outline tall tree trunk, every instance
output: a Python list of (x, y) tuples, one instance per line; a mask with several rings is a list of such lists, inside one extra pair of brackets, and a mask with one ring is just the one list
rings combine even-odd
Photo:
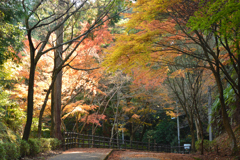
[(53, 137), (54, 139), (55, 135), (54, 132), (55, 134), (55, 129), (54, 131), (55, 127), (54, 129), (55, 124), (55, 120), (54, 116), (55, 118), (54, 104), (54, 92), (53, 94), (55, 86), (53, 84), (51, 95), (51, 133), (50, 131), (51, 137)]
[(38, 138), (42, 137), (41, 136), (42, 122), (44, 111), (47, 104), (48, 98), (50, 93), (51, 93), (53, 86), (54, 80), (55, 82), (56, 76), (55, 78), (52, 74), (53, 78), (52, 76), (52, 81), (50, 85), (48, 90), (47, 91), (44, 102), (40, 111), (39, 119), (38, 126)]
[[(59, 72), (59, 73), (55, 70), (60, 68), (59, 67), (61, 60), (63, 50), (63, 46), (59, 46), (55, 51), (54, 56), (54, 72), (57, 73), (58, 73), (57, 76), (56, 80), (54, 83), (54, 85), (52, 93), (52, 108), (51, 106), (52, 112), (52, 126), (53, 132), (52, 136), (59, 139), (60, 140), (62, 139), (61, 128), (61, 99), (62, 81), (62, 71)], [(57, 47), (58, 45), (63, 43), (63, 27), (64, 27), (63, 25), (59, 27), (56, 32), (57, 39), (56, 43)], [(62, 0), (59, 0), (59, 4), (60, 8), (64, 4)], [(62, 21), (62, 18), (60, 18), (59, 23), (63, 22)]]
[(81, 129), (79, 133), (80, 134), (81, 134), (87, 122), (88, 118), (88, 114), (87, 113), (85, 120)]
[[(114, 131), (115, 125), (117, 122), (117, 127), (116, 131), (118, 132), (118, 115), (119, 101), (119, 90), (117, 93), (117, 107), (116, 105), (117, 109), (116, 107), (116, 112), (115, 116), (114, 121), (111, 132), (110, 144), (108, 145), (111, 145), (112, 140), (114, 136)], [(118, 142), (118, 137), (117, 140)], [(114, 110), (113, 111), (114, 113)]]
[(223, 122), (224, 127), (226, 130), (231, 141), (231, 146), (232, 154), (235, 155), (237, 151), (237, 147), (236, 138), (232, 129), (228, 118), (228, 114), (227, 114), (224, 100), (223, 93), (224, 92), (220, 93), (220, 97), (221, 107)]
[(196, 152), (195, 143), (195, 138), (194, 129), (193, 125), (194, 127), (193, 122), (193, 118), (191, 115), (190, 118), (191, 119), (190, 122), (192, 124), (189, 124), (190, 128), (191, 136), (192, 141), (191, 139), (191, 150), (192, 152)]
[(225, 128), (231, 142), (231, 146), (232, 154), (234, 155), (236, 154), (238, 149), (235, 135), (230, 124), (230, 122), (228, 118), (228, 114), (227, 114), (225, 102), (224, 98), (222, 82), (221, 81), (219, 72), (219, 68), (217, 65), (217, 72), (218, 70), (217, 74), (215, 71), (215, 77), (217, 84), (220, 96), (219, 94), (219, 97), (221, 105), (221, 109), (223, 121), (224, 128)]
[(201, 141), (201, 148), (200, 146), (201, 151), (201, 155), (205, 154), (204, 153), (204, 148), (203, 147), (204, 139), (203, 130), (202, 121), (201, 121), (199, 112), (197, 107), (195, 104), (196, 116), (196, 128), (198, 128), (200, 135), (199, 141), (200, 139)]
[(119, 123), (117, 118), (117, 138), (116, 136), (117, 140), (117, 146), (119, 149), (119, 134), (118, 123)]
[(21, 138), (27, 141), (29, 137), (31, 131), (31, 127), (33, 115), (33, 109), (34, 103), (33, 99), (34, 91), (34, 85), (35, 67), (36, 67), (34, 58), (35, 54), (35, 49), (33, 45), (31, 35), (31, 31), (29, 31), (28, 34), (28, 38), (30, 49), (30, 67), (29, 80), (28, 89), (27, 106), (27, 119), (26, 124), (24, 129), (23, 138)]
[(195, 124), (197, 133), (197, 139), (198, 141), (201, 140), (200, 132), (199, 125), (196, 118), (193, 120), (195, 120)]
[(134, 131), (133, 133), (134, 126), (133, 128), (133, 123), (131, 123), (131, 127), (130, 136), (130, 141), (133, 141), (134, 139)]
[(142, 132), (140, 136), (140, 141), (142, 141), (142, 140), (147, 128), (145, 124), (144, 123)]
[(22, 139), (26, 140), (27, 142), (31, 131), (31, 127), (33, 115), (33, 109), (34, 101), (33, 103), (34, 87), (34, 82), (35, 68), (34, 59), (34, 55), (32, 55), (34, 53), (29, 53), (31, 54), (31, 62), (30, 71), (29, 80), (28, 89), (27, 106), (27, 119), (26, 124), (24, 130), (23, 137)]
[(208, 87), (208, 97), (209, 95), (208, 100), (208, 118), (209, 132), (209, 141), (212, 141), (212, 127), (211, 123), (212, 115), (211, 116), (212, 112), (212, 106), (211, 108), (212, 104), (211, 89), (209, 85)]

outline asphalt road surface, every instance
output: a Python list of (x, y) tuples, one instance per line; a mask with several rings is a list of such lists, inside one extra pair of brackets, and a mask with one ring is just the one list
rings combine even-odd
[(99, 148), (94, 149), (88, 148), (90, 149), (73, 148), (73, 149), (68, 150), (64, 152), (63, 153), (56, 156), (50, 158), (49, 160), (104, 160), (104, 159), (111, 151), (111, 149), (97, 149)]

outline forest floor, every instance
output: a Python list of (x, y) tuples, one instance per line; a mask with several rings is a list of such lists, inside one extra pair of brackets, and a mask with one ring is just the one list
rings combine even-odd
[(238, 157), (234, 156), (224, 155), (213, 153), (205, 153), (204, 155), (200, 155), (200, 153), (190, 154), (185, 154), (167, 153), (162, 153), (150, 152), (131, 150), (116, 150), (111, 153), (107, 160), (159, 160), (157, 159), (164, 160), (238, 160)]

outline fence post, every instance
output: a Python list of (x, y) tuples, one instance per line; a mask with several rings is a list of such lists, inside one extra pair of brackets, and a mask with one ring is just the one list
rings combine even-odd
[(69, 143), (69, 133), (67, 131), (66, 138), (66, 150), (68, 150), (68, 149), (69, 145), (68, 147)]
[(120, 143), (118, 138), (117, 141), (118, 149), (120, 149), (121, 145), (121, 141)]
[(156, 139), (154, 139), (154, 151), (156, 151)]
[(71, 146), (71, 140), (72, 142), (71, 136), (71, 132), (69, 132), (69, 143), (68, 147), (70, 150)]
[(78, 147), (79, 149), (80, 141), (80, 135), (81, 134), (77, 133), (77, 139)]
[(150, 139), (148, 139), (148, 149), (150, 152)]
[(72, 140), (71, 137), (71, 132), (69, 132), (69, 137), (68, 144), (69, 142), (68, 149), (72, 148), (71, 147)]
[(103, 146), (105, 149), (105, 137), (103, 137)]
[(72, 134), (73, 133), (69, 132), (69, 139), (70, 137), (69, 142), (69, 147), (71, 150), (72, 146)]
[(62, 141), (63, 145), (63, 151), (65, 151), (65, 133), (64, 130), (62, 135), (63, 139), (63, 143)]
[(74, 132), (75, 137), (74, 135), (75, 138), (74, 143), (75, 141), (75, 147), (78, 148), (77, 145), (77, 140), (78, 142), (77, 136), (78, 136), (76, 132)]
[(92, 147), (90, 148), (94, 148), (94, 135), (92, 135)]
[[(84, 143), (85, 135), (82, 134), (82, 139), (81, 137), (82, 142), (82, 146), (84, 149)], [(80, 136), (81, 136), (81, 135), (80, 134)]]
[(71, 136), (72, 134), (71, 138), (72, 136), (72, 141), (71, 148), (75, 147), (73, 146), (74, 144), (74, 133), (72, 131), (71, 134), (72, 132)]
[(89, 139), (89, 134), (87, 135), (88, 139), (87, 141), (88, 143), (88, 148), (90, 148), (89, 142), (90, 144)]

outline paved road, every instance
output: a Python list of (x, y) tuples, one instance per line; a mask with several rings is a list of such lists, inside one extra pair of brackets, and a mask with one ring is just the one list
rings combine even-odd
[(143, 158), (136, 158), (124, 157), (125, 158), (121, 158), (121, 160), (161, 160), (157, 158), (141, 157)]
[(97, 149), (99, 148), (93, 149), (91, 148), (87, 149), (83, 149), (77, 148), (79, 149), (74, 148), (66, 151), (61, 154), (50, 158), (49, 160), (104, 160), (105, 157), (110, 153), (111, 149)]

